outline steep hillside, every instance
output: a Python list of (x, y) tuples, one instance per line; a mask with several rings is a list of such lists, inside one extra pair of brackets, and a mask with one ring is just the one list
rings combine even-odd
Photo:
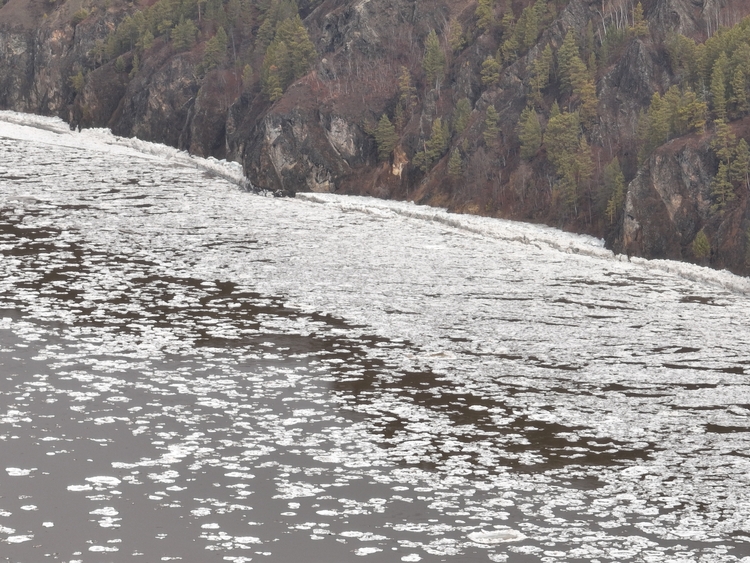
[(462, 211), (540, 222), (604, 237), (614, 250), (628, 254), (689, 260), (747, 274), (750, 270), (749, 150), (750, 20), (750, 5), (740, 0), (514, 0), (142, 0), (9, 0), (0, 10), (0, 107), (60, 116), (78, 127), (108, 126), (117, 134), (167, 143), (195, 153), (239, 160), (254, 187), (290, 195), (297, 191), (331, 191), (410, 199)]

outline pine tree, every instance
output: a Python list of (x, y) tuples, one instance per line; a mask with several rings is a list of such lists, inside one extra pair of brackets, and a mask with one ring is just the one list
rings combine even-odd
[(477, 20), (477, 27), (483, 32), (489, 31), (495, 26), (494, 5), (494, 0), (479, 0), (475, 13)]
[(750, 181), (750, 147), (744, 138), (740, 140), (735, 149), (729, 172), (729, 177), (734, 186), (748, 188)]
[(146, 29), (143, 33), (139, 38), (136, 45), (141, 51), (145, 51), (151, 48), (155, 39), (153, 34), (150, 29)]
[(728, 166), (733, 154), (733, 148), (735, 144), (736, 137), (725, 120), (720, 120), (715, 123), (716, 130), (714, 137), (711, 142), (711, 146), (719, 160), (725, 162)]
[(454, 21), (451, 26), (449, 38), (449, 43), (451, 48), (454, 53), (460, 52), (466, 45), (466, 39), (463, 28), (458, 21)]
[(507, 39), (502, 44), (500, 50), (500, 56), (505, 64), (510, 64), (517, 59), (519, 47), (520, 47), (517, 33), (514, 32), (509, 34)]
[(416, 102), (416, 89), (412, 84), (412, 80), (411, 75), (407, 67), (403, 66), (402, 65), (399, 80), (399, 101), (404, 109), (405, 112), (410, 112), (413, 108)]
[(714, 64), (712, 70), (710, 88), (712, 105), (715, 116), (717, 120), (726, 120), (726, 72), (728, 65), (728, 59), (726, 53), (723, 51)]
[(521, 17), (519, 20), (519, 26), (520, 28), (522, 23), (521, 35), (521, 45), (524, 50), (527, 50), (535, 44), (539, 33), (539, 20), (537, 12), (534, 5), (530, 5), (523, 10)]
[(513, 35), (516, 27), (516, 22), (514, 14), (510, 5), (509, 5), (505, 11), (501, 20), (500, 27), (502, 31), (503, 37), (508, 37)]
[(463, 174), (463, 165), (461, 156), (459, 150), (455, 149), (452, 153), (448, 163), (448, 173), (451, 178), (455, 179), (459, 177)]
[(78, 73), (69, 77), (69, 82), (73, 88), (76, 93), (80, 93), (83, 89), (85, 85), (85, 77), (82, 71), (79, 69)]
[(423, 67), (429, 85), (433, 83), (438, 90), (441, 82), (445, 72), (446, 57), (441, 48), (436, 32), (431, 30), (425, 42), (425, 54), (423, 60)]
[(561, 111), (558, 103), (555, 99), (550, 109), (550, 117), (549, 115), (550, 120), (560, 115)]
[(431, 167), (433, 163), (443, 155), (447, 149), (450, 136), (450, 132), (447, 124), (443, 124), (442, 120), (438, 117), (433, 122), (431, 136), (429, 140), (425, 142), (425, 149), (416, 154), (413, 161), (415, 165), (425, 172)]
[(548, 158), (559, 171), (562, 165), (564, 165), (579, 148), (579, 126), (577, 114), (565, 112), (550, 117), (544, 136), (544, 142), (546, 146)]
[(560, 81), (564, 88), (572, 89), (572, 78), (571, 73), (574, 62), (574, 56), (580, 60), (580, 54), (576, 39), (575, 33), (570, 29), (566, 35), (562, 44), (557, 53), (557, 65)]
[(697, 260), (702, 260), (709, 256), (710, 252), (710, 243), (703, 229), (701, 229), (697, 234), (691, 246), (693, 254)]
[(172, 30), (171, 35), (172, 45), (176, 52), (190, 50), (195, 44), (196, 37), (198, 30), (191, 18), (180, 22)]
[(481, 74), (482, 83), (486, 86), (499, 82), (500, 77), (500, 64), (495, 57), (489, 56), (483, 61), (480, 74)]
[(466, 98), (463, 98), (458, 101), (453, 118), (453, 130), (459, 135), (463, 133), (468, 125), (469, 120), (472, 109), (470, 101)]
[(132, 62), (132, 66), (131, 70), (128, 75), (131, 79), (135, 77), (139, 71), (140, 63), (140, 58), (138, 52), (136, 52), (133, 57)]
[(532, 69), (533, 79), (532, 77), (533, 90), (532, 97), (536, 103), (541, 103), (542, 98), (541, 91), (547, 87), (549, 83), (549, 78), (553, 60), (553, 53), (549, 42), (542, 51), (539, 57), (533, 62)]
[(732, 95), (731, 102), (736, 114), (742, 115), (748, 112), (748, 103), (746, 86), (747, 80), (745, 72), (741, 67), (737, 67), (733, 75), (731, 83)]
[(207, 71), (215, 67), (221, 63), (226, 53), (228, 38), (226, 33), (223, 27), (220, 27), (214, 36), (206, 42), (202, 63), (203, 69)]
[(299, 15), (295, 16), (282, 21), (278, 26), (273, 42), (282, 42), (287, 46), (288, 52), (288, 59), (285, 64), (290, 68), (290, 74), (293, 80), (298, 79), (305, 75), (316, 58), (316, 53), (315, 48), (305, 28)]
[(483, 136), (487, 145), (490, 146), (496, 142), (499, 132), (498, 121), (499, 123), (499, 114), (493, 105), (490, 105), (486, 110), (485, 129), (483, 133)]
[(242, 83), (244, 91), (248, 91), (250, 86), (252, 82), (253, 74), (253, 69), (249, 64), (245, 64), (243, 68), (242, 77)]
[(625, 180), (617, 156), (605, 167), (603, 174), (603, 184), (605, 195), (607, 199), (606, 210), (605, 212), (611, 224), (617, 218), (624, 203), (625, 195)]
[(288, 49), (284, 42), (274, 40), (268, 47), (263, 62), (261, 73), (261, 79), (262, 91), (271, 102), (275, 101), (281, 98), (284, 90), (291, 80), (292, 76), (289, 60)]
[(395, 128), (389, 119), (386, 114), (382, 114), (375, 132), (375, 137), (378, 148), (378, 156), (380, 160), (387, 160), (390, 156), (397, 143), (398, 139)]
[(642, 37), (647, 36), (649, 32), (648, 25), (644, 17), (643, 8), (640, 0), (636, 5), (633, 11), (633, 19), (634, 23), (632, 28), (632, 32), (634, 36), (638, 37)]
[(518, 133), (521, 144), (520, 149), (520, 153), (521, 157), (527, 160), (531, 160), (536, 154), (541, 145), (542, 137), (542, 132), (538, 117), (533, 108), (527, 106), (522, 112), (519, 120)]
[(272, 101), (279, 99), (288, 86), (295, 80), (305, 75), (316, 58), (315, 49), (299, 16), (297, 15), (281, 21), (278, 25), (273, 41), (269, 44), (265, 54), (261, 71), (261, 82), (264, 94)]
[(675, 134), (679, 136), (692, 131), (700, 131), (706, 126), (707, 106), (705, 102), (701, 101), (691, 89), (687, 88), (680, 97), (680, 101), (674, 121), (675, 125)]
[(654, 149), (667, 141), (670, 133), (670, 114), (669, 109), (662, 99), (658, 92), (655, 92), (652, 97), (648, 112), (648, 130), (646, 144), (646, 153), (651, 153)]

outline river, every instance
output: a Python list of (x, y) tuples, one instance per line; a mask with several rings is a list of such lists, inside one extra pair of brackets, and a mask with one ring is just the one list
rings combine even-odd
[(97, 131), (72, 132), (59, 121), (0, 111), (0, 563), (81, 563), (183, 561), (187, 563), (497, 562), (643, 561), (648, 562), (750, 562), (750, 284), (746, 279), (685, 264), (614, 257), (598, 240), (542, 227), (449, 213), (409, 203), (319, 194), (283, 199), (248, 194), (239, 189), (240, 167)]

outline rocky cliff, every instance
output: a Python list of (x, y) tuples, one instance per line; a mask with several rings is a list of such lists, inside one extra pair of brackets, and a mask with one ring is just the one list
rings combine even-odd
[[(0, 10), (0, 108), (60, 116), (76, 127), (107, 126), (117, 134), (166, 143), (198, 154), (240, 160), (253, 187), (280, 193), (325, 191), (411, 199), (463, 211), (541, 222), (601, 236), (619, 253), (697, 261), (741, 273), (750, 273), (748, 182), (741, 179), (739, 140), (750, 137), (736, 72), (741, 68), (745, 91), (750, 83), (750, 62), (741, 58), (746, 33), (741, 23), (750, 6), (739, 0), (581, 0), (492, 2), (487, 0), (209, 0), (201, 2), (94, 0), (9, 0)], [(713, 77), (722, 51), (726, 53), (724, 86), (727, 109), (722, 111)], [(732, 142), (716, 143), (721, 124), (728, 122)], [(673, 108), (663, 132), (656, 106)], [(695, 241), (705, 235), (708, 253)], [(734, 37), (723, 27), (743, 30)], [(293, 27), (298, 15), (304, 29)]]

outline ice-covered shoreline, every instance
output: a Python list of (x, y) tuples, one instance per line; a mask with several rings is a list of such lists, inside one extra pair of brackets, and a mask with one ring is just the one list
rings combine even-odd
[[(587, 235), (571, 233), (548, 226), (501, 219), (451, 213), (444, 209), (404, 202), (391, 201), (359, 196), (301, 192), (295, 196), (299, 200), (335, 206), (343, 210), (372, 214), (391, 213), (426, 221), (433, 221), (479, 235), (501, 240), (513, 241), (536, 246), (542, 245), (566, 253), (574, 253), (603, 259), (626, 260), (625, 255), (616, 255), (604, 246), (604, 240)], [(239, 163), (208, 158), (195, 157), (184, 151), (163, 145), (132, 138), (117, 137), (107, 129), (97, 128), (74, 131), (62, 119), (0, 110), (0, 123), (7, 125), (0, 130), (0, 135), (38, 142), (56, 144), (94, 151), (130, 154), (134, 157), (161, 160), (184, 166), (193, 166), (215, 174), (243, 188), (249, 186)], [(647, 270), (656, 270), (677, 275), (685, 279), (721, 287), (729, 291), (750, 294), (750, 279), (729, 272), (672, 260), (649, 260), (633, 256), (630, 261)]]

